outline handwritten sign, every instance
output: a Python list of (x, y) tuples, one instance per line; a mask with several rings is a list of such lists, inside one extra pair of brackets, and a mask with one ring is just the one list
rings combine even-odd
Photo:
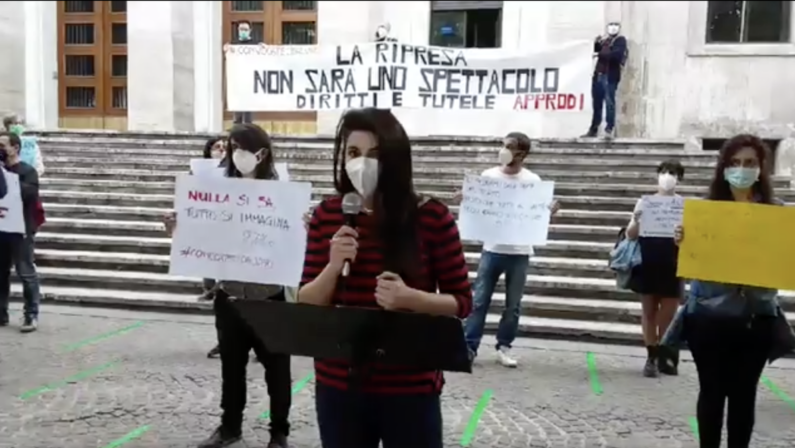
[(280, 181), (290, 181), (290, 177), (288, 169), (288, 164), (286, 163), (275, 163), (274, 166), (277, 173)]
[(190, 169), (192, 174), (196, 176), (207, 177), (224, 177), (224, 168), (220, 167), (219, 168), (220, 160), (216, 159), (208, 159), (199, 158), (190, 160)]
[(687, 199), (684, 206), (683, 223), (684, 238), (680, 246), (678, 261), (678, 275), (685, 278), (795, 291), (795, 278), (791, 262), (795, 248), (795, 208), (789, 207), (734, 202)]
[(546, 244), (549, 229), (550, 215), (550, 206), (553, 200), (554, 182), (522, 182), (511, 180), (469, 175), (465, 179), (463, 190), (463, 198), (460, 208), (458, 225), (462, 238), (494, 244), (521, 245), (541, 245)]
[(306, 243), (306, 234), (302, 216), (310, 208), (311, 184), (261, 180), (202, 177), (186, 175), (176, 177), (175, 210), (177, 214), (177, 224), (172, 243), (169, 274), (264, 284), (298, 286), (301, 277)]
[(26, 232), (23, 214), (23, 206), (21, 196), (21, 191), (19, 178), (17, 174), (8, 172), (0, 167), (0, 175), (4, 175), (7, 186), (7, 193), (0, 201), (0, 232), (23, 234)]
[(680, 196), (666, 196), (650, 195), (648, 196), (643, 196), (641, 200), (640, 235), (642, 237), (664, 237), (673, 238), (675, 228), (681, 224), (684, 204), (684, 199)]

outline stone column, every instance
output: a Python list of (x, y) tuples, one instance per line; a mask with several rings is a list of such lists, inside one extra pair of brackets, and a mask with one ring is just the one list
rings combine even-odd
[(194, 1), (193, 6), (193, 68), (194, 94), (193, 99), (194, 115), (194, 130), (198, 132), (219, 132), (223, 131), (222, 72), (223, 57), (222, 50), (222, 1)]
[(24, 117), (29, 127), (37, 129), (57, 128), (58, 110), (57, 80), (52, 80), (55, 74), (54, 69), (57, 63), (57, 45), (56, 36), (57, 28), (46, 27), (48, 7), (52, 7), (56, 2), (34, 1), (23, 2), (24, 42), (25, 47), (24, 56), (24, 69), (19, 72), (24, 78), (24, 111), (19, 111)]
[(172, 33), (172, 1), (135, 1), (127, 3), (128, 59), (128, 129), (132, 131), (173, 131), (175, 127), (175, 105), (174, 60)]

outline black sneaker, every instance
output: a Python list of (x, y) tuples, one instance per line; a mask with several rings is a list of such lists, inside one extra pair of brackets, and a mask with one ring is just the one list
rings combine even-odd
[(652, 358), (647, 358), (643, 371), (643, 376), (649, 378), (654, 378), (658, 377), (658, 368), (656, 360)]
[(236, 435), (231, 435), (221, 427), (219, 427), (213, 432), (211, 436), (199, 444), (197, 448), (223, 448), (228, 447), (242, 440), (242, 436), (240, 434)]
[(582, 138), (596, 138), (598, 134), (597, 131), (593, 130), (589, 130), (589, 131), (581, 136), (579, 137)]
[(220, 357), (220, 350), (219, 345), (216, 345), (215, 347), (210, 350), (207, 354), (207, 357), (211, 359)]
[(672, 353), (668, 353), (668, 350), (662, 350), (662, 348), (659, 352), (658, 361), (658, 369), (660, 373), (667, 375), (674, 376), (678, 376), (678, 356)]
[(9, 325), (9, 317), (7, 314), (3, 314), (1, 315), (0, 316), (0, 327), (4, 327)]
[(36, 331), (38, 327), (38, 322), (36, 317), (25, 316), (23, 320), (22, 324), (20, 328), (20, 332), (25, 333), (30, 333)]
[(283, 435), (272, 435), (269, 443), (266, 448), (291, 448), (287, 441), (287, 437)]

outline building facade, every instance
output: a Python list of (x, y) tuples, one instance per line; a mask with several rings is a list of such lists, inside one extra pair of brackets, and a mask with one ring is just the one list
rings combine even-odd
[[(223, 112), (223, 44), (231, 39), (235, 22), (249, 19), (255, 36), (270, 45), (355, 43), (372, 40), (377, 26), (388, 22), (393, 37), (408, 43), (470, 47), (532, 48), (577, 39), (592, 39), (603, 32), (606, 22), (620, 21), (631, 50), (619, 92), (619, 136), (686, 139), (698, 147), (742, 131), (753, 131), (786, 149), (795, 135), (795, 94), (790, 75), (795, 72), (795, 24), (792, 2), (652, 1), (644, 2), (622, 1), (203, 1), (30, 1), (0, 3), (0, 46), (6, 59), (0, 70), (0, 110), (21, 112), (33, 126), (44, 128), (97, 128), (147, 130), (220, 131), (231, 117)], [(471, 114), (414, 110), (397, 112), (413, 135), (503, 135), (507, 112)], [(330, 134), (334, 130), (339, 113), (256, 113), (255, 120), (275, 132)], [(587, 130), (588, 112), (541, 124), (527, 123), (527, 133), (541, 137), (573, 137)]]

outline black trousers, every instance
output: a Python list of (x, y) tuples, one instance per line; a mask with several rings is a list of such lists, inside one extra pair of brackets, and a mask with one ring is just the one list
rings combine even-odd
[(728, 436), (728, 448), (749, 448), (755, 422), (756, 395), (759, 381), (773, 344), (774, 317), (758, 316), (751, 320), (747, 318), (718, 318), (710, 316), (690, 315), (685, 319), (685, 335), (697, 369), (700, 387), (697, 406), (697, 415), (701, 448), (720, 448), (725, 404), (728, 400), (727, 430)]
[[(214, 305), (218, 334), (223, 336), (219, 339), (222, 373), (222, 390), (221, 407), (223, 411), (222, 418), (222, 427), (227, 434), (238, 435), (242, 432), (243, 415), (247, 398), (247, 385), (246, 370), (252, 348), (265, 369), (265, 379), (270, 400), (270, 430), (272, 434), (288, 436), (289, 432), (289, 413), (291, 405), (291, 368), (289, 355), (270, 353), (262, 342), (258, 340), (253, 331), (230, 304), (226, 293), (219, 292)], [(284, 300), (283, 293), (274, 300)]]
[(356, 393), (317, 383), (316, 388), (316, 409), (322, 448), (399, 448), (443, 448), (443, 429), (440, 396), (436, 394), (408, 395), (397, 395)]

